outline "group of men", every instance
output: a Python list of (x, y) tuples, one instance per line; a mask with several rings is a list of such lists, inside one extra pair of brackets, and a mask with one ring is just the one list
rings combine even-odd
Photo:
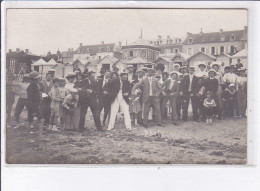
[[(192, 117), (194, 121), (204, 120), (206, 115), (203, 109), (201, 100), (205, 99), (207, 92), (210, 92), (217, 105), (215, 114), (221, 120), (221, 101), (218, 97), (217, 93), (220, 86), (220, 81), (216, 76), (221, 73), (219, 64), (215, 63), (207, 72), (205, 64), (199, 64), (196, 72), (194, 66), (182, 67), (177, 64), (173, 65), (173, 70), (169, 73), (164, 71), (164, 67), (160, 65), (154, 68), (142, 67), (135, 71), (132, 65), (128, 66), (125, 71), (120, 73), (113, 71), (105, 71), (102, 75), (97, 78), (95, 72), (85, 70), (84, 72), (76, 71), (71, 77), (75, 74), (75, 78), (69, 83), (77, 90), (79, 98), (80, 111), (79, 130), (84, 132), (86, 115), (88, 108), (90, 108), (94, 119), (95, 124), (98, 130), (104, 131), (106, 120), (109, 119), (108, 130), (114, 129), (118, 112), (123, 113), (126, 128), (130, 130), (132, 129), (133, 120), (129, 108), (133, 101), (132, 96), (137, 96), (138, 91), (139, 102), (141, 110), (138, 114), (138, 123), (147, 128), (150, 115), (158, 126), (163, 126), (163, 121), (171, 112), (171, 118), (173, 125), (179, 125), (180, 120), (184, 122), (188, 120), (188, 109), (190, 104), (192, 109)], [(55, 75), (55, 71), (51, 71), (46, 74), (46, 78), (40, 82), (41, 92), (48, 95), (53, 85), (52, 80)], [(220, 74), (227, 87), (231, 84), (236, 83), (236, 74), (233, 74), (237, 67), (232, 65), (227, 68), (232, 72), (226, 71), (226, 75)], [(42, 115), (45, 120), (45, 126), (49, 123), (51, 98), (45, 98), (42, 102)], [(104, 108), (103, 120), (101, 124), (100, 114)], [(239, 69), (243, 68), (239, 65)]]

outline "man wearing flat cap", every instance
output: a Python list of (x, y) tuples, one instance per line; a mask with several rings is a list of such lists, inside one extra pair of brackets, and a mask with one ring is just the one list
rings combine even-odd
[(147, 77), (141, 80), (136, 84), (134, 86), (132, 90), (133, 95), (134, 94), (136, 89), (142, 87), (143, 85), (143, 94), (142, 98), (143, 104), (143, 123), (144, 127), (147, 127), (148, 123), (148, 115), (151, 107), (152, 105), (155, 110), (155, 112), (157, 120), (156, 120), (158, 125), (161, 126), (162, 126), (161, 116), (160, 103), (160, 95), (163, 90), (160, 83), (158, 81), (154, 76), (155, 70), (150, 68), (149, 68), (147, 72)]
[(198, 115), (199, 99), (198, 95), (199, 89), (199, 78), (194, 75), (195, 69), (195, 67), (194, 66), (190, 66), (189, 69), (189, 74), (184, 76), (184, 77), (180, 85), (181, 89), (180, 90), (180, 95), (183, 96), (183, 121), (187, 121), (188, 111), (188, 107), (191, 99), (192, 108), (193, 118), (194, 121), (198, 121)]

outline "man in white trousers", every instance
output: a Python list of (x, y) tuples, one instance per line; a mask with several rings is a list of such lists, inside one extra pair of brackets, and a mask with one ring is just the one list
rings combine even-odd
[(129, 98), (131, 91), (131, 85), (129, 81), (127, 79), (127, 73), (120, 73), (120, 78), (116, 79), (114, 79), (108, 82), (107, 86), (104, 87), (104, 94), (110, 96), (111, 104), (111, 111), (109, 124), (107, 130), (111, 130), (114, 129), (115, 119), (116, 121), (116, 116), (119, 110), (123, 112), (124, 116), (125, 125), (127, 129), (132, 130), (131, 123), (131, 121), (129, 111)]

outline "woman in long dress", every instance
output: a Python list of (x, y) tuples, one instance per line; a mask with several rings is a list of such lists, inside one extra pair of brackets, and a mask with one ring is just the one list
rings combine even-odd
[[(218, 85), (219, 83), (218, 88), (216, 95), (217, 93), (217, 95), (219, 106), (220, 111), (223, 111), (223, 107), (222, 96), (223, 93), (221, 92), (223, 92), (222, 87), (224, 83), (223, 82), (223, 75), (221, 71), (221, 63), (215, 62), (213, 62), (212, 65), (212, 70), (213, 68), (216, 72), (216, 76), (215, 77), (218, 81)], [(221, 117), (220, 115), (219, 118)]]
[(71, 89), (69, 94), (66, 96), (62, 105), (63, 105), (65, 114), (64, 125), (64, 129), (67, 130), (79, 130), (79, 123), (80, 109), (78, 105), (79, 98), (77, 89)]

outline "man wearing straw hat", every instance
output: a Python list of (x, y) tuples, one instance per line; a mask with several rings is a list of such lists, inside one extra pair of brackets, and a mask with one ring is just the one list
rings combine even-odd
[(148, 121), (148, 116), (151, 105), (155, 110), (155, 112), (157, 120), (156, 119), (158, 126), (162, 126), (161, 116), (160, 103), (160, 95), (163, 90), (160, 84), (156, 78), (154, 78), (154, 76), (155, 70), (151, 68), (148, 68), (147, 73), (148, 71), (147, 77), (141, 80), (136, 84), (134, 86), (132, 90), (132, 93), (135, 94), (135, 90), (143, 86), (143, 98), (142, 96), (143, 104), (143, 124), (147, 129)]

